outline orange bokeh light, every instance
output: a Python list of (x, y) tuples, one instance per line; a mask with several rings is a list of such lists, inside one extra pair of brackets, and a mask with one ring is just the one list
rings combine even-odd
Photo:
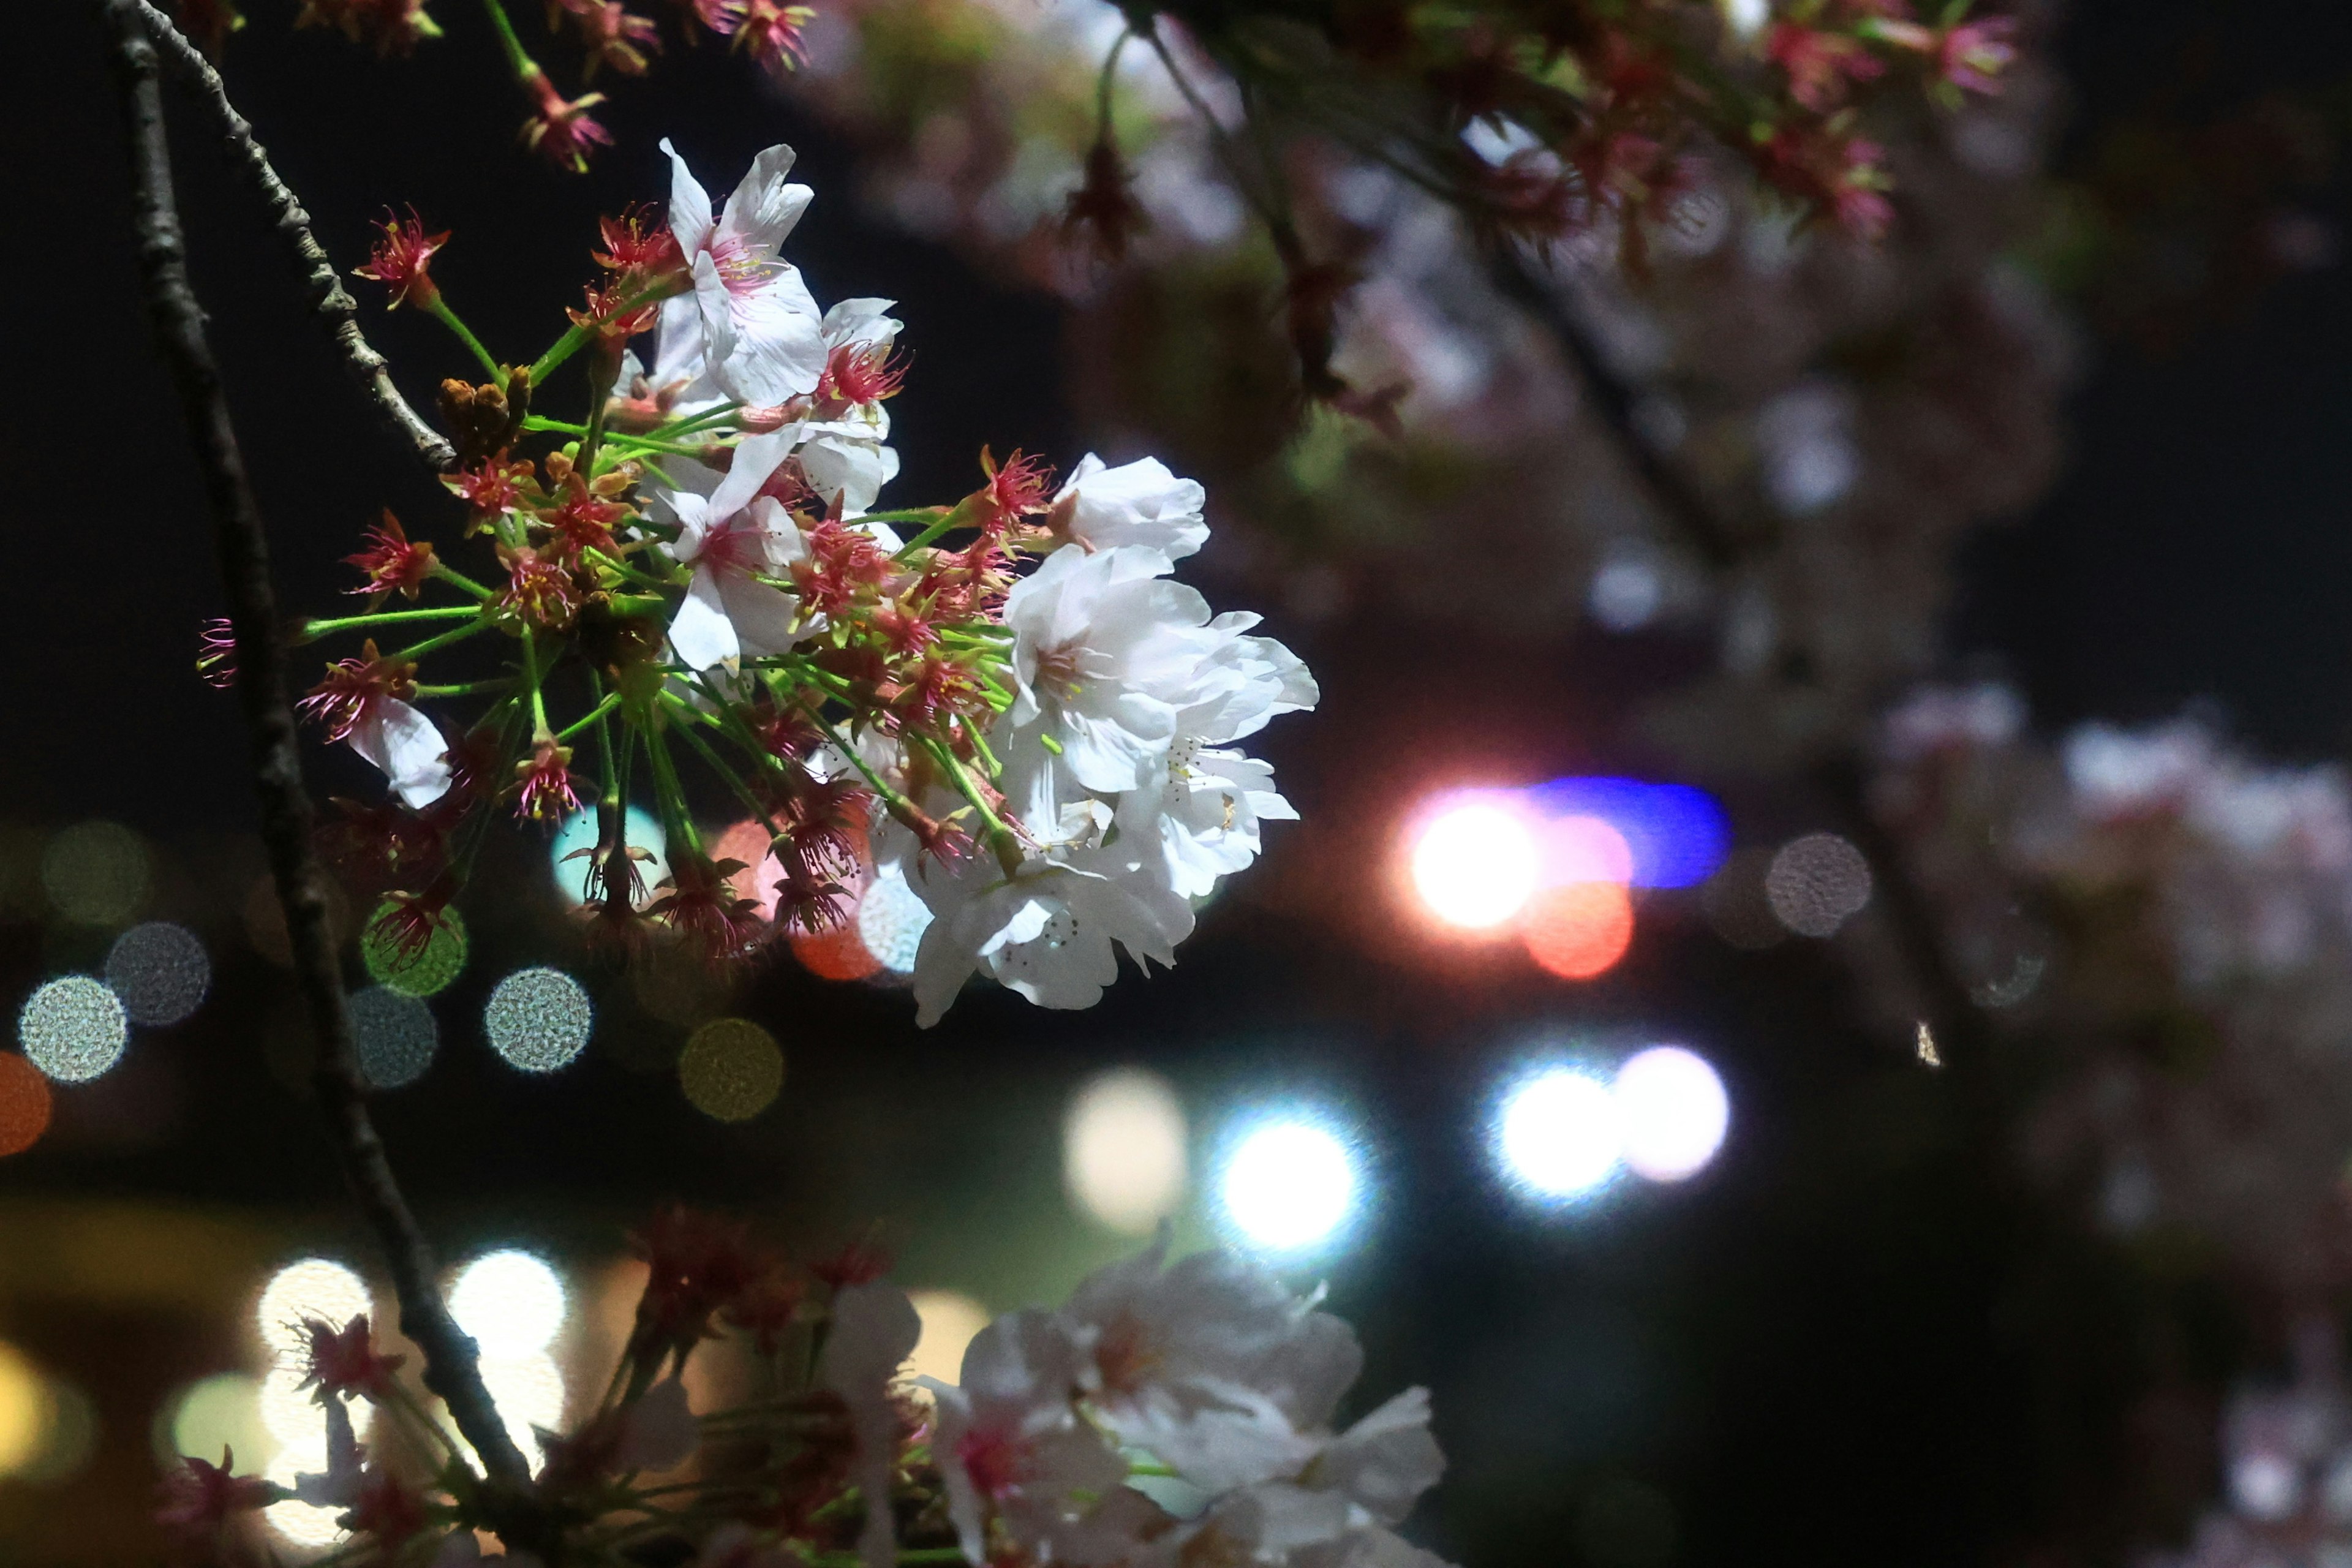
[[(746, 868), (730, 875), (728, 881), (737, 896), (753, 900), (762, 920), (774, 921), (777, 913), (776, 887), (783, 873), (782, 866), (770, 850), (770, 837), (764, 825), (756, 820), (745, 820), (728, 828), (709, 845), (713, 861), (738, 860)], [(844, 879), (844, 884), (854, 893), (861, 884), (870, 852), (863, 830), (852, 830), (850, 847), (860, 861), (860, 876)]]
[(820, 977), (842, 982), (863, 979), (880, 970), (881, 963), (865, 945), (854, 918), (841, 925), (818, 933), (793, 932), (789, 938), (792, 951), (802, 965)]
[(1592, 979), (1612, 968), (1629, 949), (1635, 922), (1627, 888), (1612, 881), (1579, 881), (1540, 889), (1530, 900), (1519, 922), (1523, 942), (1534, 961), (1551, 973), (1570, 980)]
[(11, 1052), (0, 1054), (0, 1157), (29, 1150), (46, 1132), (51, 1118), (52, 1097), (46, 1079), (24, 1056)]

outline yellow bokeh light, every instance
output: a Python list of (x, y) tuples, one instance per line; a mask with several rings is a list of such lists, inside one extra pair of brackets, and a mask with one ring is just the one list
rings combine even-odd
[(783, 1055), (772, 1037), (758, 1025), (741, 1017), (713, 1020), (695, 1031), (681, 1053), (677, 1068), (682, 1090), (693, 1106), (717, 1120), (730, 1122), (748, 1121), (764, 1111), (779, 1095), (786, 1073)]
[(161, 1456), (167, 1463), (190, 1456), (217, 1465), (225, 1449), (234, 1452), (241, 1468), (250, 1470), (277, 1447), (259, 1412), (260, 1381), (244, 1373), (224, 1373), (204, 1378), (185, 1387), (171, 1403), (156, 1434)]
[(0, 1341), (0, 1478), (18, 1475), (35, 1467), (44, 1454), (53, 1419), (54, 1403), (45, 1379), (26, 1356), (14, 1347)]
[(41, 876), (51, 904), (66, 920), (84, 925), (109, 926), (125, 923), (146, 900), (152, 884), (148, 851), (140, 837), (129, 828), (112, 822), (91, 820), (63, 830), (52, 840), (42, 858)]
[(908, 1300), (916, 1310), (921, 1328), (919, 1342), (903, 1370), (906, 1376), (928, 1376), (950, 1384), (959, 1384), (963, 1358), (970, 1342), (991, 1321), (987, 1308), (965, 1294), (950, 1290), (927, 1289), (909, 1292)]
[(1110, 1229), (1125, 1234), (1144, 1234), (1181, 1204), (1188, 1176), (1188, 1128), (1183, 1108), (1173, 1089), (1156, 1074), (1132, 1068), (1109, 1070), (1088, 1080), (1074, 1098), (1065, 1123), (1065, 1180), (1075, 1205)]

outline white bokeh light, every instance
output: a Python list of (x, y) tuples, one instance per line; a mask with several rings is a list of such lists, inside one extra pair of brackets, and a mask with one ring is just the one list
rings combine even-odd
[(509, 1359), (527, 1357), (544, 1352), (562, 1330), (567, 1310), (566, 1292), (561, 1279), (546, 1260), (526, 1250), (508, 1249), (488, 1253), (460, 1270), (449, 1294), (449, 1308), (460, 1327), (477, 1341), (485, 1358)]
[(484, 1384), (504, 1420), (509, 1435), (535, 1472), (545, 1457), (537, 1431), (563, 1429), (567, 1394), (562, 1372), (553, 1357), (542, 1352), (513, 1356), (485, 1355), (480, 1363)]
[(1721, 1147), (1728, 1127), (1729, 1101), (1719, 1076), (1706, 1059), (1682, 1047), (1660, 1045), (1637, 1053), (1621, 1067), (1612, 1087), (1622, 1137), (1624, 1163), (1634, 1173), (1654, 1182), (1675, 1182), (1693, 1176), (1711, 1163)]
[(1086, 1083), (1073, 1099), (1065, 1124), (1065, 1181), (1076, 1205), (1108, 1228), (1129, 1235), (1148, 1234), (1160, 1218), (1173, 1212), (1182, 1200), (1188, 1174), (1188, 1128), (1183, 1108), (1173, 1089), (1155, 1073), (1124, 1067), (1098, 1074)]
[(256, 1320), (260, 1339), (279, 1357), (299, 1360), (309, 1343), (300, 1325), (305, 1319), (315, 1318), (341, 1330), (354, 1317), (372, 1309), (369, 1289), (358, 1275), (345, 1266), (321, 1258), (302, 1258), (278, 1270), (265, 1286), (257, 1306)]
[(1544, 1198), (1570, 1198), (1591, 1193), (1604, 1184), (1617, 1169), (1623, 1148), (1620, 1112), (1608, 1086), (1596, 1077), (1570, 1068), (1552, 1068), (1535, 1074), (1517, 1084), (1506, 1097), (1496, 1126), (1497, 1152), (1505, 1173), (1514, 1184), (1533, 1195)]
[(1523, 818), (1500, 804), (1477, 800), (1448, 807), (1431, 817), (1416, 833), (1409, 866), (1414, 892), (1438, 921), (1470, 930), (1491, 929), (1508, 921), (1520, 910), (1538, 888), (1541, 858), (1535, 835)]
[(1219, 1184), (1219, 1196), (1225, 1215), (1248, 1242), (1271, 1252), (1301, 1252), (1335, 1238), (1356, 1208), (1360, 1183), (1356, 1159), (1341, 1137), (1326, 1126), (1297, 1117), (1266, 1120), (1244, 1135), (1230, 1155)]

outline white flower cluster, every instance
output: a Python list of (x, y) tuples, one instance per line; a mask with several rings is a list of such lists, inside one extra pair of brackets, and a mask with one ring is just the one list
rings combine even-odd
[(2095, 1156), (2101, 1216), (2111, 1228), (2135, 1233), (2158, 1224), (2187, 1226), (2215, 1240), (2292, 1295), (2321, 1278), (2345, 1242), (2342, 1128), (2352, 1119), (2352, 1067), (2340, 1047), (2352, 1026), (2352, 787), (2338, 768), (2266, 766), (2231, 750), (2206, 725), (2187, 720), (2135, 730), (2085, 724), (2052, 748), (2023, 734), (2023, 705), (2000, 689), (1923, 693), (1892, 716), (1877, 792), (1882, 815), (1905, 843), (1912, 870), (1943, 912), (1947, 951), (2031, 959), (2041, 981), (2033, 996), (1985, 1004), (2046, 1042), (2053, 1076), (2029, 1127), (2028, 1152), (2041, 1167), (2068, 1179)]
[[(885, 822), (874, 838), (877, 863), (900, 874), (933, 913), (914, 972), (920, 1024), (935, 1024), (977, 970), (1042, 1006), (1085, 1008), (1117, 977), (1116, 949), (1166, 965), (1193, 924), (1192, 903), (1258, 855), (1264, 821), (1296, 818), (1265, 763), (1235, 748), (1276, 715), (1314, 707), (1318, 690), (1300, 660), (1280, 643), (1249, 634), (1258, 616), (1213, 614), (1200, 593), (1171, 579), (1176, 563), (1207, 540), (1203, 489), (1149, 458), (1113, 468), (1089, 454), (1068, 477), (1050, 513), (1059, 545), (1005, 602), (1017, 698), (986, 740), (1004, 768), (998, 784), (1024, 842), (1016, 868), (983, 850), (944, 864), (896, 823)], [(842, 351), (887, 351), (900, 328), (885, 300), (850, 300), (822, 313), (779, 248), (810, 200), (806, 187), (785, 183), (793, 153), (782, 146), (762, 153), (714, 220), (708, 196), (676, 154), (670, 224), (694, 270), (695, 290), (664, 303), (653, 369), (626, 361), (620, 392), (657, 397), (673, 418), (735, 403), (802, 414), (738, 443), (724, 472), (687, 458), (666, 459), (651, 489), (653, 516), (679, 531), (665, 549), (693, 570), (691, 588), (668, 629), (677, 658), (697, 671), (726, 670), (745, 656), (783, 654), (825, 628), (781, 582), (809, 546), (776, 489), (786, 469), (849, 520), (864, 515), (898, 467), (883, 404), (810, 398)], [(922, 773), (880, 735), (866, 736), (858, 761), (894, 783)], [(942, 791), (922, 804), (950, 813), (962, 804)], [(877, 523), (866, 530), (891, 551), (898, 538)]]
[[(938, 1405), (931, 1446), (965, 1557), (978, 1568), (1001, 1560), (1000, 1544), (1037, 1563), (1145, 1568), (1193, 1563), (1296, 1564), (1300, 1568), (1443, 1568), (1439, 1560), (1392, 1533), (1444, 1468), (1423, 1388), (1407, 1390), (1341, 1431), (1332, 1426), (1337, 1408), (1360, 1372), (1363, 1356), (1351, 1328), (1243, 1259), (1213, 1250), (1167, 1263), (1165, 1241), (1092, 1276), (1059, 1310), (1029, 1310), (1000, 1317), (971, 1342), (957, 1387), (930, 1382)], [(1172, 1479), (1187, 1496), (1181, 1516), (1128, 1483), (1138, 1472)]]
[(1256, 858), (1264, 821), (1296, 818), (1265, 764), (1234, 747), (1277, 714), (1312, 708), (1319, 694), (1305, 666), (1279, 642), (1249, 635), (1256, 616), (1213, 616), (1198, 592), (1169, 579), (1175, 558), (1195, 552), (1206, 535), (1201, 487), (1149, 458), (1112, 469), (1089, 455), (1055, 500), (1073, 540), (1013, 588), (1005, 607), (1018, 697), (990, 739), (1005, 769), (1002, 788), (1031, 839), (1020, 866), (1010, 870), (981, 855), (948, 866), (919, 854), (912, 835), (894, 828), (877, 837), (877, 858), (896, 863), (935, 917), (918, 955), (915, 982), (920, 1024), (936, 1023), (976, 969), (1042, 1006), (1091, 1006), (1116, 974), (1115, 942), (1139, 962), (1172, 963), (1172, 946), (1192, 931), (1193, 900)]

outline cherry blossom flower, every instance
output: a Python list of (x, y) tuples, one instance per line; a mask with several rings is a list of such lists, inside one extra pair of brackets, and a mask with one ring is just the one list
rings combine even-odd
[(1216, 1492), (1297, 1474), (1320, 1451), (1311, 1430), (1324, 1424), (1360, 1369), (1362, 1357), (1351, 1329), (1290, 1292), (1262, 1268), (1231, 1252), (1202, 1251), (1168, 1264), (1169, 1239), (1165, 1232), (1148, 1250), (1097, 1271), (1076, 1289), (1064, 1311), (1087, 1355), (1079, 1375), (1092, 1411), (1123, 1442), (1151, 1452), (1196, 1485)]
[[(829, 1331), (818, 1369), (817, 1382), (841, 1398), (846, 1410), (856, 1448), (852, 1468), (866, 1497), (887, 1498), (898, 1457), (899, 1417), (890, 1395), (901, 1367), (921, 1336), (920, 1320), (903, 1291), (881, 1282), (844, 1285), (833, 1297)], [(897, 1542), (889, 1508), (866, 1508), (858, 1549), (866, 1568), (895, 1568)]]
[(1177, 477), (1157, 459), (1147, 458), (1112, 468), (1091, 452), (1070, 473), (1046, 517), (1053, 532), (1090, 552), (1111, 546), (1134, 545), (1156, 550), (1171, 562), (1196, 553), (1210, 532), (1202, 515), (1205, 493), (1199, 482)]
[(1086, 1513), (1099, 1496), (1125, 1480), (1129, 1467), (1101, 1432), (1080, 1418), (1072, 1403), (1082, 1350), (1057, 1314), (1030, 1310), (997, 1319), (972, 1340), (962, 1361), (960, 1387), (930, 1383), (939, 1405), (934, 1447), (948, 1492), (949, 1510), (968, 1562), (988, 1563), (986, 1523), (992, 1516), (1003, 1521), (1014, 1539), (1032, 1549), (1049, 1542)]
[(936, 1025), (970, 975), (979, 969), (1037, 1005), (1068, 1010), (1092, 1006), (1117, 976), (1116, 949), (1122, 948), (1140, 964), (1173, 965), (1173, 946), (1192, 931), (1192, 913), (1185, 900), (1150, 881), (1125, 877), (1121, 864), (1089, 865), (1081, 858), (1029, 858), (1008, 875), (984, 856), (974, 855), (950, 868), (928, 858), (909, 854), (905, 870), (909, 884), (935, 913), (918, 950), (914, 982), (919, 1026)]
[(813, 197), (808, 187), (785, 181), (797, 154), (782, 143), (759, 154), (714, 221), (709, 197), (667, 140), (660, 144), (674, 164), (669, 222), (694, 272), (694, 295), (709, 347), (710, 374), (722, 392), (749, 405), (768, 406), (815, 390), (827, 359), (820, 313), (796, 268), (780, 259), (781, 247)]
[(1155, 692), (1177, 683), (1196, 650), (1181, 635), (1209, 623), (1208, 604), (1195, 590), (1163, 578), (1169, 561), (1160, 551), (1128, 545), (1097, 552), (1058, 551), (1013, 589), (1004, 605), (1003, 623), (1015, 633), (1013, 661), (1017, 690), (1009, 716), (1014, 726), (1034, 729), (1076, 779), (1088, 789), (1114, 793), (1146, 784), (1175, 734), (1174, 706)]
[[(807, 631), (793, 596), (761, 578), (780, 577), (808, 551), (800, 529), (782, 502), (761, 493), (792, 446), (793, 430), (748, 437), (737, 447), (731, 466), (705, 495), (686, 488), (667, 492), (662, 499), (679, 526), (679, 537), (663, 547), (673, 558), (692, 567), (691, 581), (668, 629), (671, 642), (682, 662), (698, 670), (733, 663), (744, 654), (782, 654)], [(672, 470), (686, 473), (688, 486), (701, 479), (680, 462)]]
[(1236, 750), (1205, 747), (1191, 737), (1180, 737), (1169, 752), (1166, 784), (1159, 789), (1142, 788), (1122, 795), (1117, 813), (1123, 840), (1132, 855), (1148, 844), (1157, 850), (1171, 889), (1186, 898), (1206, 898), (1221, 877), (1247, 868), (1261, 850), (1261, 823), (1269, 820), (1297, 820), (1297, 813), (1273, 786), (1273, 769)]

